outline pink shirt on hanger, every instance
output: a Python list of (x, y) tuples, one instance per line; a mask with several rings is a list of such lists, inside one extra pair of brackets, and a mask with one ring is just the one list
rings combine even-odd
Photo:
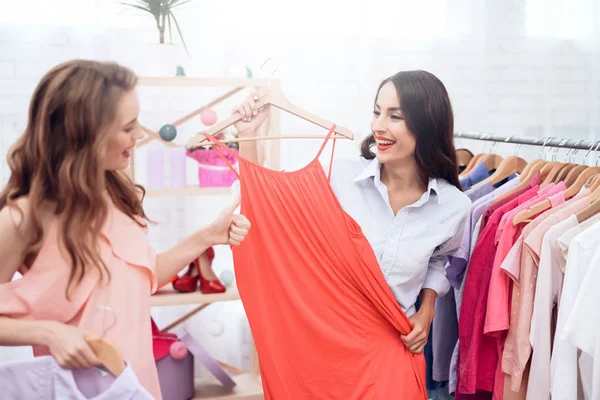
[[(520, 233), (524, 226), (523, 224), (513, 225), (512, 221), (517, 213), (523, 210), (527, 209), (533, 205), (546, 199), (550, 199), (552, 208), (564, 203), (564, 196), (565, 184), (562, 182), (556, 185), (551, 184), (540, 190), (536, 197), (512, 210), (503, 217), (505, 224), (503, 230), (496, 234), (497, 242), (496, 240), (497, 249), (492, 269), (492, 273), (488, 295), (484, 333), (489, 334), (499, 331), (507, 330), (509, 327), (509, 278), (501, 268), (501, 265), (507, 257), (518, 239)], [(520, 258), (520, 252), (512, 256)]]
[(501, 270), (500, 265), (511, 251), (525, 224), (513, 225), (512, 221), (517, 213), (528, 208), (537, 203), (546, 199), (550, 200), (552, 206), (564, 203), (564, 190), (566, 186), (562, 182), (556, 185), (550, 184), (540, 190), (537, 196), (505, 214), (501, 221), (505, 223), (503, 228), (496, 233), (496, 240), (497, 249), (494, 260), (488, 293), (488, 298), (484, 328), (484, 334), (495, 337), (499, 361), (496, 366), (496, 375), (494, 387), (494, 399), (504, 399), (504, 374), (501, 369), (501, 361), (506, 333), (509, 327), (510, 309), (509, 299), (510, 285), (510, 278)]

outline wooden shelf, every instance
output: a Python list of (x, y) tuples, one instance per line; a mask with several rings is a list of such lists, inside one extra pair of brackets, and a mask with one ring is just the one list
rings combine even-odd
[(233, 287), (229, 287), (225, 293), (213, 294), (204, 294), (199, 291), (188, 293), (182, 293), (178, 292), (172, 288), (171, 284), (151, 296), (151, 306), (165, 306), (203, 304), (225, 301), (239, 300), (240, 298), (237, 288)]
[(226, 391), (217, 381), (204, 382), (200, 380), (196, 380), (196, 394), (193, 400), (263, 400), (264, 398), (262, 387), (259, 378), (255, 378), (250, 374), (243, 374), (232, 377), (236, 383), (236, 387), (234, 387), (232, 391)]
[(195, 187), (178, 188), (150, 189), (146, 189), (146, 197), (166, 197), (189, 196), (216, 195), (220, 195), (224, 196), (231, 195), (232, 191), (230, 187)]

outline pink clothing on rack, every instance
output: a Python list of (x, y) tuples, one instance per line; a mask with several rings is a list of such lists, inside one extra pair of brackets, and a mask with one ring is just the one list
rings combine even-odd
[(98, 400), (153, 400), (154, 398), (139, 382), (131, 367), (127, 366), (123, 372), (117, 377), (94, 368), (83, 370), (70, 370), (61, 368), (52, 356), (42, 356), (31, 360), (11, 362), (0, 364), (0, 395), (3, 400), (20, 400), (24, 399), (47, 400), (85, 400), (89, 399)]
[(551, 184), (540, 190), (537, 196), (505, 214), (501, 221), (504, 222), (504, 226), (500, 226), (496, 234), (496, 242), (497, 248), (493, 263), (492, 272), (488, 294), (488, 299), (484, 329), (484, 333), (489, 334), (506, 330), (509, 328), (509, 286), (510, 280), (508, 276), (501, 268), (501, 264), (506, 259), (518, 238), (524, 226), (523, 224), (513, 225), (512, 222), (517, 213), (530, 207), (535, 204), (550, 198), (552, 208), (564, 203), (564, 196), (565, 184), (561, 182), (556, 185)]
[(525, 204), (523, 204), (508, 212), (501, 221), (499, 226), (499, 230), (496, 235), (496, 245), (499, 242), (500, 236), (505, 229), (516, 229), (512, 222), (515, 216), (521, 211), (525, 210), (542, 201), (548, 199), (551, 201), (552, 206), (564, 203), (565, 202), (564, 195), (564, 191), (566, 190), (566, 186), (564, 182), (559, 182), (558, 184), (550, 183), (541, 189), (536, 197)]
[[(99, 283), (99, 274), (96, 268), (88, 268), (83, 279), (72, 292), (69, 301), (65, 295), (72, 263), (62, 255), (58, 245), (57, 219), (52, 223), (34, 263), (25, 273), (23, 277), (0, 285), (0, 315), (12, 318), (35, 320), (52, 320), (79, 327), (87, 333), (102, 336), (108, 328), (105, 337), (115, 342), (124, 357), (130, 364), (142, 385), (157, 399), (161, 400), (161, 395), (156, 367), (153, 356), (150, 319), (151, 295), (157, 288), (156, 265), (156, 255), (147, 238), (147, 228), (141, 226), (112, 205), (98, 241), (100, 255), (110, 273), (110, 282)], [(49, 355), (47, 347), (33, 346), (34, 356)], [(111, 311), (104, 311), (98, 307), (110, 307)]]
[(522, 382), (524, 373), (531, 354), (530, 331), (536, 285), (537, 273), (543, 238), (546, 232), (554, 225), (579, 212), (588, 204), (587, 195), (590, 191), (583, 191), (574, 198), (563, 204), (547, 211), (538, 217), (523, 230), (522, 256), (520, 260), (503, 264), (503, 268), (510, 269), (510, 274), (516, 279), (512, 289), (512, 298), (510, 326), (506, 340), (502, 361), (502, 369), (511, 376), (511, 389), (516, 392), (520, 391), (525, 398)]

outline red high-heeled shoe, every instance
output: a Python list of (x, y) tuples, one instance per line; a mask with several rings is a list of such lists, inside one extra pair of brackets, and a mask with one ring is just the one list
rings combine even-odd
[[(199, 288), (201, 292), (205, 294), (218, 293), (222, 293), (226, 291), (226, 287), (221, 283), (219, 279), (208, 279), (203, 276), (201, 271), (201, 267), (200, 258), (198, 258), (194, 261), (197, 267), (200, 284)], [(206, 252), (209, 264), (212, 265), (212, 262), (215, 256), (214, 250), (211, 246)]]
[[(226, 291), (226, 287), (217, 279), (207, 279), (202, 275), (201, 268), (200, 257), (190, 263), (186, 272), (183, 276), (177, 277), (172, 284), (174, 289), (180, 292), (195, 292), (198, 286), (198, 280), (200, 283), (200, 291), (205, 294), (218, 293), (222, 293)], [(205, 254), (206, 254), (209, 262), (211, 265), (215, 255), (214, 249), (211, 247), (206, 250)], [(192, 276), (195, 267), (197, 271), (197, 275)]]
[(172, 283), (173, 288), (177, 291), (186, 293), (188, 292), (192, 292), (196, 291), (198, 284), (199, 279), (197, 275), (193, 276), (191, 275), (194, 269), (194, 262), (190, 263), (186, 272), (183, 276), (179, 276), (175, 278), (175, 279)]

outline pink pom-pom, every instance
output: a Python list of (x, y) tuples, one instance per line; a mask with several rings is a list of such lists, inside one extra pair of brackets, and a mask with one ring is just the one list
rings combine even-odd
[(216, 123), (217, 119), (217, 116), (215, 112), (211, 109), (206, 109), (201, 112), (200, 117), (202, 123), (206, 126), (210, 126)]
[(182, 359), (186, 356), (188, 352), (188, 348), (187, 347), (183, 342), (179, 341), (175, 341), (170, 347), (170, 355), (175, 359)]

